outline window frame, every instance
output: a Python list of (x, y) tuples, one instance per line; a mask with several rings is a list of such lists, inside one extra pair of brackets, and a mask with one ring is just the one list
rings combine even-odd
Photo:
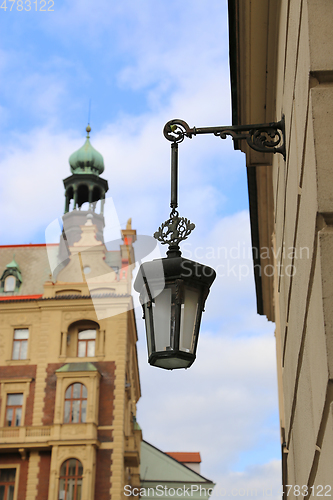
[[(96, 327), (95, 330), (91, 329), (93, 328), (89, 328), (81, 329), (79, 328), (77, 334), (77, 357), (80, 358), (94, 358), (96, 355), (96, 344), (97, 336), (98, 332)], [(79, 338), (81, 333), (87, 332), (88, 331), (93, 331), (95, 332), (95, 338), (91, 337), (86, 339), (81, 339)], [(94, 343), (94, 354), (91, 356), (88, 355), (88, 343), (93, 341)], [(85, 344), (85, 356), (80, 356), (79, 353), (80, 348), (80, 344), (83, 345)]]
[[(88, 390), (85, 384), (84, 385), (81, 381), (77, 381), (68, 385), (65, 391), (64, 409), (63, 418), (63, 424), (85, 424), (87, 421), (87, 410), (88, 394)], [(79, 400), (79, 418), (78, 422), (73, 421), (72, 418), (73, 403)], [(80, 384), (80, 398), (73, 398), (74, 387), (76, 384)], [(65, 421), (66, 413), (66, 402), (68, 401), (70, 402), (69, 413), (69, 421)], [(84, 401), (86, 401), (85, 408), (85, 421), (82, 420), (82, 410)], [(67, 389), (71, 389), (71, 398), (66, 398)], [(83, 388), (85, 388), (87, 394), (86, 398), (82, 397)]]
[[(4, 293), (6, 293), (15, 292), (15, 291), (17, 287), (17, 278), (16, 276), (12, 274), (8, 274), (4, 279)], [(12, 278), (14, 281), (14, 287), (9, 289), (6, 289), (6, 283)]]
[(15, 379), (2, 379), (1, 382), (1, 394), (0, 394), (2, 402), (1, 406), (0, 423), (0, 427), (6, 427), (6, 418), (7, 398), (8, 394), (23, 394), (22, 411), (21, 421), (19, 427), (24, 427), (25, 425), (26, 406), (27, 398), (29, 394), (30, 390), (30, 384), (33, 379), (29, 378)]
[[(28, 327), (24, 327), (22, 328), (14, 328), (13, 340), (12, 347), (12, 351), (11, 360), (14, 361), (26, 361), (28, 358), (28, 349), (29, 345), (30, 331)], [(27, 330), (28, 334), (28, 335), (27, 339), (15, 339), (15, 335), (16, 331), (20, 331), (21, 330)], [(21, 357), (21, 353), (22, 345), (21, 345), (24, 341), (26, 344), (26, 357)], [(19, 344), (19, 356), (18, 358), (14, 358), (14, 352), (15, 344)]]
[[(22, 420), (23, 414), (23, 410), (24, 394), (15, 392), (16, 393), (7, 393), (6, 403), (5, 416), (5, 427), (21, 427)], [(8, 410), (13, 410), (13, 413), (11, 423), (15, 422), (16, 418), (17, 410), (20, 409), (21, 413), (18, 425), (8, 425), (8, 421), (7, 416)], [(9, 397), (13, 395), (15, 396), (21, 395), (22, 397), (22, 401), (20, 405), (9, 405), (8, 402)]]
[(64, 424), (65, 395), (66, 391), (71, 384), (80, 383), (86, 387), (87, 391), (87, 409), (86, 422), (81, 424), (75, 424), (78, 426), (85, 426), (92, 423), (96, 425), (98, 424), (99, 403), (99, 388), (101, 375), (98, 370), (94, 371), (90, 371), (74, 372), (70, 371), (62, 372), (56, 371), (57, 382), (55, 404), (56, 411), (55, 411), (53, 424), (63, 426), (71, 426), (74, 424)]
[[(63, 326), (60, 338), (59, 357), (71, 361), (83, 360), (92, 361), (96, 361), (105, 357), (105, 330), (101, 329), (100, 324), (93, 319), (85, 318), (84, 319), (70, 322)], [(87, 344), (85, 351), (85, 356), (79, 356), (79, 335), (82, 331), (92, 330), (96, 332), (95, 339), (85, 339), (90, 341), (94, 341), (94, 356), (87, 356)], [(86, 342), (82, 339), (81, 343)]]
[[(74, 486), (74, 499), (78, 498), (77, 497), (77, 492), (78, 480), (81, 480), (81, 491), (80, 500), (82, 500), (83, 480), (84, 475), (83, 470), (84, 470), (82, 462), (75, 457), (72, 457), (65, 460), (60, 466), (59, 474), (58, 489), (58, 498), (60, 498), (60, 490), (61, 480), (64, 480), (64, 488), (63, 490), (65, 493), (63, 500), (68, 500), (67, 495), (67, 491), (68, 481), (72, 479), (75, 481)], [(78, 472), (79, 467), (82, 466), (82, 475), (75, 474), (74, 476), (69, 476), (68, 472), (70, 460), (75, 460), (76, 462), (75, 472)], [(61, 475), (61, 469), (67, 462), (66, 469), (66, 475), (64, 476)]]
[(14, 463), (12, 464), (1, 464), (0, 466), (0, 470), (9, 469), (15, 469), (15, 476), (14, 493), (13, 500), (18, 500), (18, 491), (20, 472), (20, 463)]

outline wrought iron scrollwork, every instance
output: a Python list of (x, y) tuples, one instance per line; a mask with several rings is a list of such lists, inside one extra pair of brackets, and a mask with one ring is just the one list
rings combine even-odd
[(191, 223), (191, 221), (185, 218), (179, 216), (178, 210), (173, 209), (168, 220), (161, 224), (158, 230), (154, 233), (154, 237), (163, 244), (169, 244), (169, 246), (178, 246), (180, 242), (186, 239), (193, 230), (195, 228), (195, 224)]
[(185, 121), (178, 119), (173, 119), (166, 123), (163, 131), (164, 135), (169, 141), (179, 143), (183, 141), (185, 137), (192, 138), (193, 131)]
[(191, 137), (202, 134), (213, 134), (225, 140), (227, 136), (231, 136), (233, 140), (246, 140), (248, 145), (254, 150), (265, 153), (269, 152), (282, 154), (285, 160), (286, 151), (285, 148), (285, 135), (284, 116), (279, 122), (275, 122), (263, 124), (259, 124), (215, 127), (191, 128), (185, 121), (177, 119), (172, 120), (167, 123), (164, 128), (164, 135), (170, 142), (179, 143), (183, 141), (185, 137), (193, 138)]

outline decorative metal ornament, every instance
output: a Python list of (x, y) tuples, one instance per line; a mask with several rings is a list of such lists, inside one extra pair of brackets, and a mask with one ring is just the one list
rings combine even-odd
[(166, 139), (174, 143), (179, 143), (183, 141), (185, 137), (191, 138), (194, 136), (202, 134), (213, 134), (225, 140), (227, 136), (231, 136), (233, 140), (246, 140), (247, 144), (253, 149), (259, 152), (267, 153), (269, 152), (282, 154), (284, 160), (286, 156), (285, 141), (285, 121), (283, 115), (279, 122), (274, 122), (262, 124), (257, 124), (230, 126), (207, 127), (199, 128), (194, 127), (190, 128), (188, 124), (184, 121), (179, 119), (175, 119), (167, 122), (164, 128), (164, 135)]
[(186, 239), (195, 227), (195, 224), (191, 223), (188, 219), (181, 217), (176, 209), (172, 209), (170, 214), (170, 218), (161, 225), (158, 230), (154, 234), (154, 238), (161, 242), (163, 244), (176, 245), (178, 246), (180, 242)]

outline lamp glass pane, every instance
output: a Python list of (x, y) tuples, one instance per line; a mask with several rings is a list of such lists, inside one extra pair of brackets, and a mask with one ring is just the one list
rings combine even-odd
[(150, 308), (148, 308), (147, 304), (144, 304), (144, 311), (145, 319), (146, 331), (147, 341), (148, 351), (148, 355), (149, 357), (152, 352), (152, 348), (151, 333), (152, 335), (150, 324), (151, 311)]
[(192, 365), (192, 361), (180, 359), (181, 358), (164, 358), (162, 359), (157, 359), (154, 364), (154, 366), (155, 366), (167, 369), (172, 369), (187, 368), (191, 363)]
[(194, 343), (194, 333), (195, 323), (197, 315), (197, 311), (199, 299), (199, 291), (195, 290), (185, 287), (184, 294), (184, 303), (181, 308), (181, 315), (180, 334), (179, 349), (183, 351), (193, 353)]
[(166, 288), (154, 299), (153, 308), (153, 313), (154, 335), (155, 339), (156, 351), (164, 351), (171, 347), (170, 344), (170, 328), (171, 306), (171, 288)]

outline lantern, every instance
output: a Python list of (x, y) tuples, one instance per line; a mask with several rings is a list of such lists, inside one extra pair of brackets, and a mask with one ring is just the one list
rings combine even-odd
[(148, 360), (151, 365), (167, 369), (188, 368), (195, 361), (201, 317), (210, 287), (216, 276), (215, 271), (209, 267), (181, 257), (179, 242), (186, 239), (195, 226), (188, 219), (180, 217), (176, 209), (178, 205), (177, 195), (178, 173), (178, 145), (175, 140), (171, 146), (171, 211), (169, 219), (161, 225), (159, 229), (153, 236), (163, 244), (169, 244), (167, 257), (142, 264), (133, 287), (140, 293), (140, 301), (142, 305), (146, 328), (148, 351)]

